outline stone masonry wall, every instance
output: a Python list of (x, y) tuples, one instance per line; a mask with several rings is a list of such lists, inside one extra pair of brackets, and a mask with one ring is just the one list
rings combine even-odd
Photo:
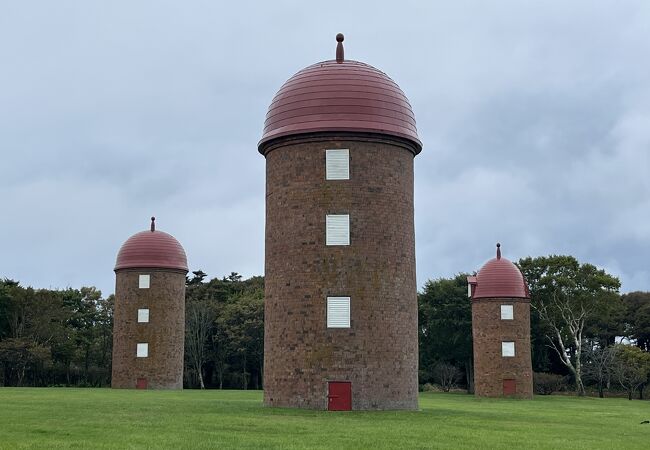
[[(116, 272), (112, 376), (112, 388), (136, 388), (137, 378), (147, 378), (149, 389), (183, 389), (184, 340), (185, 328), (185, 272), (157, 269), (123, 269)], [(136, 343), (149, 343), (148, 358), (136, 358)], [(137, 323), (138, 309), (149, 308), (149, 323)], [(139, 286), (139, 274), (150, 274), (150, 288), (140, 290)]]
[[(318, 409), (327, 409), (328, 381), (350, 381), (352, 388), (352, 409), (418, 409), (418, 348), (415, 264), (413, 191), (413, 153), (404, 145), (389, 139), (330, 138), (319, 140), (290, 141), (273, 149), (266, 155), (266, 225), (264, 401), (266, 405)], [(327, 296), (350, 296), (351, 327), (347, 329), (327, 329), (326, 324), (326, 300)], [(326, 214), (350, 214), (350, 246), (325, 246)], [(350, 152), (350, 180), (325, 180), (326, 157), (325, 149), (347, 148)]]
[[(475, 394), (480, 397), (503, 397), (503, 379), (514, 379), (516, 383), (516, 397), (527, 398), (532, 398), (533, 390), (530, 336), (530, 301), (525, 299), (477, 299), (472, 301), (472, 317), (474, 360), (474, 372)], [(510, 341), (515, 342), (515, 357), (502, 357), (501, 341)], [(513, 320), (501, 320), (501, 312), (500, 307), (503, 303), (513, 305)]]

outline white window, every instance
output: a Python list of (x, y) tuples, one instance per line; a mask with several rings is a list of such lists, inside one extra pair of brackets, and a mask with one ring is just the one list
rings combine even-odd
[(350, 245), (349, 226), (349, 215), (326, 215), (326, 245)]
[(150, 275), (139, 275), (139, 288), (144, 289), (148, 289), (150, 286)]
[(513, 305), (501, 305), (501, 319), (504, 320), (513, 320), (514, 316), (513, 315)]
[(149, 309), (138, 309), (138, 323), (148, 323), (149, 321)]
[(327, 297), (327, 328), (350, 328), (350, 297)]
[(326, 150), (326, 180), (349, 180), (349, 149), (332, 149), (330, 150)]
[(471, 298), (472, 294), (472, 285), (468, 283), (468, 297)]
[(504, 342), (506, 341), (502, 342), (502, 356), (505, 357), (514, 357), (515, 355), (515, 343), (513, 342)]
[(137, 343), (137, 352), (136, 357), (141, 358), (148, 357), (148, 343)]

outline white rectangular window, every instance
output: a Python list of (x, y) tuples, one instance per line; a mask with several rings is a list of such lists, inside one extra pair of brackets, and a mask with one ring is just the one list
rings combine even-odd
[(149, 321), (149, 309), (138, 309), (138, 323), (148, 323)]
[(144, 289), (148, 289), (150, 286), (150, 275), (139, 275), (139, 288)]
[(332, 149), (330, 150), (326, 150), (326, 180), (349, 180), (349, 149)]
[(327, 328), (350, 328), (350, 297), (327, 297)]
[(337, 245), (350, 245), (349, 224), (349, 215), (326, 215), (326, 245), (330, 246)]
[(136, 357), (141, 358), (148, 357), (148, 343), (137, 343), (137, 352)]
[(472, 295), (472, 285), (470, 284), (468, 284), (468, 294), (467, 294), (470, 299)]
[(501, 305), (501, 320), (513, 320), (514, 316), (513, 315), (513, 305)]
[(502, 342), (502, 356), (505, 357), (514, 357), (515, 355), (515, 343), (513, 342), (504, 342), (506, 341)]

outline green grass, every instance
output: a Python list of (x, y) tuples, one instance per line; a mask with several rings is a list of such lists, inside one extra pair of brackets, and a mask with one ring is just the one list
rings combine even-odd
[(102, 389), (27, 388), (0, 388), (0, 448), (301, 448), (462, 448), (495, 448), (650, 449), (650, 424), (640, 425), (641, 421), (650, 419), (650, 403), (620, 399), (574, 398), (561, 396), (537, 397), (531, 401), (503, 399), (478, 400), (469, 395), (429, 393), (420, 396), (420, 412), (330, 412), (264, 408), (261, 403), (261, 391), (133, 391)]

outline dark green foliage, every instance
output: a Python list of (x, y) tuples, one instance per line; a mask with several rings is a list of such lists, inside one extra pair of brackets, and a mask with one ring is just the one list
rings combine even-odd
[(647, 382), (650, 375), (650, 354), (637, 347), (628, 345), (617, 344), (613, 347), (614, 355), (612, 367), (612, 375), (621, 386), (627, 391), (629, 400), (632, 400), (633, 393), (638, 389), (642, 393), (642, 388)]
[(634, 292), (623, 295), (621, 300), (624, 308), (624, 320), (626, 328), (626, 335), (635, 341), (636, 345), (647, 352), (650, 352), (650, 292)]
[[(205, 387), (256, 389), (262, 388), (264, 292), (264, 284), (263, 277), (253, 277), (244, 281), (235, 271), (221, 279), (215, 278), (205, 283), (201, 281), (207, 277), (203, 271), (192, 272), (196, 276), (188, 281), (186, 297), (186, 307), (189, 311), (198, 303), (210, 308), (213, 319), (204, 344), (205, 356), (203, 363), (203, 372), (200, 378), (196, 372), (196, 364), (190, 364), (191, 353), (186, 353), (186, 387), (199, 387), (201, 377)], [(192, 333), (192, 323), (187, 323), (187, 333)]]
[(467, 295), (467, 275), (460, 274), (452, 279), (439, 279), (426, 282), (422, 293), (418, 295), (418, 302), (419, 312), (420, 384), (436, 381), (436, 366), (440, 363), (447, 363), (463, 369), (465, 385), (472, 391), (473, 377), (472, 331), (471, 320), (471, 302)]
[(112, 297), (106, 300), (102, 298), (101, 293), (92, 287), (88, 288), (59, 290), (34, 289), (21, 287), (17, 281), (3, 279), (0, 283), (0, 384), (22, 386), (37, 386), (61, 384), (70, 385), (103, 386), (110, 382), (112, 335)]
[(535, 372), (533, 378), (535, 394), (542, 395), (549, 395), (553, 393), (558, 392), (566, 388), (566, 377), (553, 373)]
[[(14, 280), (0, 280), (0, 385), (13, 386), (46, 386), (57, 385), (80, 386), (110, 386), (112, 350), (112, 327), (114, 296), (103, 300), (101, 292), (92, 287), (77, 289), (54, 290), (25, 288)], [(264, 284), (262, 276), (243, 280), (237, 273), (205, 282), (207, 275), (199, 269), (187, 281), (186, 303), (188, 312), (197, 310), (208, 311), (206, 332), (201, 334), (200, 353), (200, 365), (190, 357), (198, 352), (186, 351), (186, 386), (197, 387), (201, 384), (200, 371), (206, 387), (249, 388), (262, 388), (263, 340), (263, 311)], [(187, 332), (191, 333), (197, 320), (186, 323)], [(194, 314), (195, 319), (206, 314)]]
[(573, 377), (578, 395), (584, 395), (585, 391), (582, 376), (582, 354), (586, 341), (594, 342), (604, 347), (613, 341), (615, 336), (622, 333), (621, 319), (623, 310), (618, 291), (620, 284), (619, 280), (591, 264), (578, 262), (574, 257), (552, 255), (547, 257), (527, 258), (519, 260), (519, 266), (528, 282), (531, 295), (531, 305), (541, 326), (547, 343)]

